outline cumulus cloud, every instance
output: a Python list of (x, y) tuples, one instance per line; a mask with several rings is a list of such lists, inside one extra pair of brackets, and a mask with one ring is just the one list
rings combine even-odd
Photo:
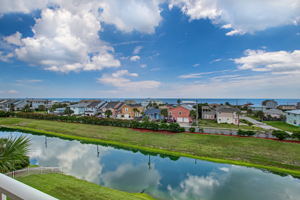
[(268, 28), (289, 25), (298, 24), (300, 20), (300, 0), (263, 0), (265, 1), (257, 0), (246, 1), (236, 0), (171, 0), (168, 7), (172, 8), (175, 6), (180, 8), (183, 13), (189, 16), (190, 20), (205, 19), (210, 19), (215, 24), (220, 24), (222, 28), (229, 29), (227, 35), (231, 36), (232, 35), (250, 33), (267, 29)]
[[(23, 1), (17, 0), (4, 0), (1, 2), (0, 15), (15, 12), (29, 13), (37, 9), (41, 10), (41, 14), (40, 18), (35, 19), (35, 24), (32, 28), (33, 36), (22, 38), (22, 34), (18, 32), (2, 39), (8, 43), (17, 46), (14, 53), (18, 59), (33, 65), (41, 66), (46, 70), (62, 72), (100, 70), (104, 68), (121, 66), (120, 61), (115, 58), (113, 47), (101, 40), (100, 36), (102, 29), (101, 23), (112, 24), (118, 29), (125, 32), (137, 31), (148, 34), (153, 33), (161, 21), (160, 8), (161, 0), (142, 1), (138, 0), (123, 1), (119, 0), (114, 1), (106, 0), (92, 0), (82, 1), (74, 0), (70, 1), (54, 0)], [(8, 60), (5, 56), (1, 55), (0, 57), (2, 61)], [(132, 57), (135, 62), (140, 57)], [(140, 51), (142, 47), (137, 47), (136, 52)]]
[(140, 60), (140, 56), (135, 55), (135, 56), (130, 57), (131, 62), (132, 61), (136, 61)]
[(258, 71), (263, 72), (270, 72), (280, 74), (300, 73), (300, 50), (295, 50), (291, 52), (285, 51), (279, 51), (269, 52), (262, 50), (246, 50), (245, 52), (245, 56), (244, 56), (240, 58), (234, 59), (234, 62), (239, 65), (239, 69), (246, 70)]
[(120, 70), (116, 72), (111, 74), (112, 75), (106, 74), (104, 74), (100, 79), (99, 77), (98, 82), (116, 87), (123, 90), (133, 90), (150, 89), (159, 87), (160, 83), (161, 82), (151, 80), (139, 81), (133, 81), (126, 77), (138, 77), (138, 74), (136, 73), (131, 73), (127, 71), (129, 70)]

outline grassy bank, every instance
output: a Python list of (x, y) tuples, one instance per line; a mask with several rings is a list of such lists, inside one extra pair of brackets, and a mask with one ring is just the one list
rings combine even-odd
[(296, 176), (300, 176), (300, 144), (285, 143), (254, 138), (243, 138), (213, 135), (208, 135), (190, 134), (182, 133), (169, 135), (149, 132), (145, 133), (138, 132), (131, 129), (114, 127), (67, 123), (51, 121), (14, 118), (0, 118), (0, 125), (8, 127), (66, 138), (79, 140), (87, 142), (96, 142), (109, 144), (127, 148), (138, 149), (150, 152), (165, 154), (175, 156), (182, 156), (213, 161), (241, 165), (266, 169), (277, 172), (284, 173), (288, 173)]
[(293, 132), (300, 131), (300, 128), (286, 123), (281, 121), (264, 121), (264, 123), (265, 123), (272, 126), (280, 129), (286, 131)]
[(220, 123), (220, 124), (213, 120), (205, 120), (201, 119), (203, 120), (199, 120), (199, 126), (204, 127), (220, 128), (235, 129), (251, 130), (255, 131), (256, 130), (260, 131), (265, 130), (259, 127), (247, 125), (242, 125), (238, 126), (238, 125), (224, 123)]
[(132, 200), (154, 200), (149, 195), (143, 194), (129, 193), (108, 188), (104, 187), (82, 180), (69, 176), (61, 174), (40, 174), (38, 175), (32, 175), (16, 178), (20, 181), (30, 186), (61, 200), (85, 200), (90, 199), (105, 200), (109, 199), (110, 200), (121, 200), (125, 199)]

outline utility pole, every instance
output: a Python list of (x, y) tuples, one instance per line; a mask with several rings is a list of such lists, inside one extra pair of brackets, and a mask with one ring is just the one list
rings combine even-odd
[(197, 119), (196, 124), (198, 128), (199, 126), (199, 114), (198, 105), (198, 101), (196, 98), (196, 121)]

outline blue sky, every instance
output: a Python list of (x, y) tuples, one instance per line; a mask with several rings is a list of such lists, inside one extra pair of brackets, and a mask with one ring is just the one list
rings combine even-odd
[(38, 0), (34, 1), (8, 0), (1, 0), (0, 17), (0, 98), (9, 97), (129, 97), (218, 98), (300, 98), (300, 0), (257, 1), (217, 0), (112, 0), (89, 0), (85, 1), (73, 0), (66, 2), (58, 0)]

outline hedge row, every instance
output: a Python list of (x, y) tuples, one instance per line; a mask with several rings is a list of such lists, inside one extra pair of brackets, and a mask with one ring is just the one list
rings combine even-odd
[(0, 112), (0, 117), (4, 117), (13, 116), (21, 118), (26, 118), (44, 120), (48, 120), (66, 122), (89, 124), (108, 126), (122, 127), (131, 128), (139, 128), (151, 130), (155, 130), (155, 131), (159, 130), (175, 132), (184, 132), (184, 128), (181, 128), (178, 123), (161, 123), (145, 121), (139, 122), (141, 121), (129, 120), (116, 119), (108, 118), (101, 118), (89, 116), (61, 116), (50, 114), (29, 113), (25, 112), (21, 112), (19, 113), (10, 113), (2, 114), (2, 116)]
[(245, 130), (246, 131), (242, 130), (239, 129), (237, 133), (239, 136), (252, 136), (256, 134), (254, 131), (250, 131), (249, 129), (249, 131)]

